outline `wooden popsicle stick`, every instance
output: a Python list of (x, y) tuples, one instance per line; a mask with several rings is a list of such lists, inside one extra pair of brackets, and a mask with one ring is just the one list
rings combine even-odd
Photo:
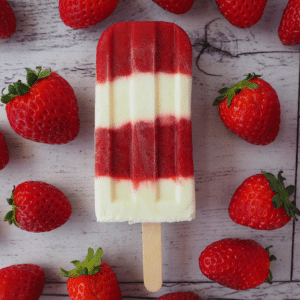
[(162, 284), (162, 254), (161, 231), (161, 223), (142, 223), (143, 247), (143, 264), (144, 284), (148, 291), (152, 292), (156, 292), (161, 288)]

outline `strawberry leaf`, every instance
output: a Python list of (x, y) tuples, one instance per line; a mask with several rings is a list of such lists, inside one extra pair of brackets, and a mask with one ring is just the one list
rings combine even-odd
[[(2, 90), (1, 102), (6, 104), (7, 103), (12, 100), (15, 96), (10, 93), (6, 94), (3, 93), (5, 89), (4, 87)], [(12, 86), (8, 87), (11, 89), (14, 87)]]
[(77, 266), (81, 263), (80, 262), (79, 260), (74, 260), (70, 262), (76, 266)]
[(259, 88), (259, 85), (255, 83), (250, 82), (246, 82), (248, 83), (245, 83), (245, 86), (252, 89), (256, 89)]
[(37, 81), (38, 77), (38, 76), (35, 71), (31, 70), (27, 68), (26, 67), (27, 75), (27, 82), (29, 86), (31, 86)]
[(284, 207), (286, 214), (290, 217), (292, 217), (292, 212), (293, 214), (291, 206), (286, 204), (287, 203), (282, 204), (284, 205)]
[(94, 250), (92, 248), (88, 248), (88, 253), (86, 257), (86, 260), (84, 261), (88, 261), (92, 259), (94, 255)]
[(220, 102), (226, 98), (226, 96), (225, 95), (221, 95), (219, 96), (214, 100), (213, 105), (214, 106), (218, 106)]
[(296, 216), (296, 215), (300, 215), (300, 211), (299, 210), (294, 203), (289, 200), (289, 196), (293, 194), (295, 190), (295, 186), (291, 185), (286, 188), (285, 188), (284, 184), (284, 180), (286, 180), (282, 175), (283, 171), (279, 171), (277, 178), (272, 174), (267, 172), (261, 172), (265, 175), (269, 182), (270, 187), (272, 191), (276, 193), (276, 195), (272, 198), (272, 202), (274, 206), (275, 209), (277, 209), (283, 205), (283, 207), (287, 215), (292, 218), (296, 221), (298, 220)]
[(8, 94), (3, 95), (1, 97), (1, 102), (5, 104), (6, 104), (14, 98), (15, 96)]
[(38, 80), (48, 77), (51, 73), (51, 71), (49, 70), (45, 70), (41, 72), (38, 77)]
[(269, 276), (266, 280), (266, 283), (272, 284), (273, 276), (271, 271), (269, 269)]
[[(69, 272), (62, 268), (60, 269), (61, 271), (60, 275), (62, 276), (68, 277)], [(63, 274), (64, 275), (62, 275), (62, 274)]]
[(4, 221), (6, 221), (10, 224), (9, 225), (13, 224), (18, 227), (18, 225), (15, 218), (15, 210), (20, 208), (16, 206), (14, 202), (14, 195), (15, 185), (12, 191), (11, 197), (6, 199), (8, 203), (8, 204), (12, 206), (11, 211), (7, 212), (4, 218)]
[(14, 95), (18, 95), (16, 88), (15, 89), (14, 85), (10, 85), (9, 84), (8, 89), (9, 94)]
[(242, 90), (243, 89), (238, 88), (234, 90), (234, 94), (236, 95), (240, 93)]
[(7, 221), (9, 225), (13, 224), (18, 227), (18, 225), (15, 218), (15, 211), (12, 210), (10, 211), (5, 215), (4, 220), (5, 221)]
[(42, 69), (42, 67), (36, 67), (37, 71), (38, 71), (37, 74), (38, 75), (39, 75)]
[(272, 198), (272, 202), (274, 206), (275, 209), (277, 209), (281, 207), (283, 203), (281, 200), (280, 196), (278, 194), (276, 195)]
[(93, 259), (96, 264), (97, 261), (101, 261), (102, 255), (103, 257), (103, 252), (102, 248), (98, 248), (95, 255)]
[(218, 92), (218, 93), (223, 94), (224, 94), (230, 89), (227, 87), (223, 87), (225, 88), (221, 88)]
[(235, 94), (236, 93), (228, 93), (227, 101), (228, 107), (230, 107), (232, 100)]
[(101, 256), (102, 258), (103, 252), (101, 248), (98, 248), (95, 254), (93, 248), (88, 248), (88, 253), (84, 261), (80, 262), (79, 260), (74, 260), (70, 263), (73, 263), (76, 267), (76, 268), (69, 271), (67, 271), (61, 268), (61, 272), (60, 275), (71, 278), (70, 277), (74, 278), (75, 277), (89, 275), (93, 275), (101, 271), (100, 264), (101, 266), (102, 261)]
[(100, 265), (93, 268), (95, 269), (92, 270), (92, 274), (90, 275), (98, 274), (96, 273), (100, 272), (101, 268), (100, 269)]
[(43, 72), (41, 67), (37, 67), (37, 72), (33, 70), (26, 68), (27, 74), (26, 78), (27, 80), (27, 84), (23, 83), (19, 80), (11, 85), (8, 86), (8, 94), (3, 94), (5, 87), (2, 91), (1, 102), (6, 104), (10, 101), (15, 97), (18, 96), (22, 96), (28, 92), (33, 84), (37, 82), (39, 80), (47, 77), (51, 74), (51, 70), (44, 70)]
[(20, 80), (13, 84), (13, 85), (16, 91), (17, 91), (17, 95), (21, 96), (25, 94), (30, 90), (30, 86), (27, 85), (23, 83)]
[(289, 196), (293, 194), (295, 190), (295, 186), (291, 185), (289, 185), (286, 189), (287, 192)]
[(286, 180), (282, 175), (283, 171), (279, 171), (278, 176), (278, 181), (281, 183), (283, 183), (284, 180)]
[(298, 221), (298, 219), (297, 219), (296, 215), (300, 215), (300, 211), (299, 210), (296, 206), (294, 202), (292, 202), (289, 204), (290, 210), (290, 215), (288, 215), (296, 221)]
[(4, 219), (6, 222), (7, 220), (9, 224), (12, 224), (12, 220), (13, 216), (14, 216), (13, 211), (9, 211), (5, 216)]
[[(269, 249), (274, 246), (271, 246), (273, 245), (269, 246), (266, 248), (264, 249), (268, 252), (269, 256), (269, 260), (271, 264), (272, 261), (278, 260), (277, 259), (274, 255), (270, 255), (270, 253)], [(267, 283), (272, 284), (272, 282), (273, 276), (271, 271), (269, 268), (269, 275), (266, 281)]]
[(252, 73), (248, 73), (247, 75), (243, 75), (247, 77), (243, 80), (248, 81), (252, 79), (252, 74), (254, 73), (250, 74)]
[(246, 75), (243, 76), (246, 76), (245, 81), (248, 81), (252, 79), (261, 77), (263, 75), (258, 75), (254, 73), (250, 73)]
[(41, 79), (48, 77), (51, 73), (51, 70), (44, 70), (43, 72), (41, 67), (36, 67), (37, 71), (37, 72), (33, 70), (26, 68), (27, 74), (27, 84), (31, 87), (33, 84)]
[(85, 267), (79, 271), (79, 275), (84, 276), (84, 275), (88, 275), (89, 273), (88, 274), (88, 269), (89, 268)]
[(9, 205), (12, 205), (14, 203), (12, 198), (8, 198), (6, 199)]
[(233, 97), (238, 94), (245, 88), (258, 89), (259, 85), (249, 81), (255, 78), (261, 77), (263, 75), (257, 75), (254, 73), (249, 74), (245, 76), (247, 77), (246, 78), (230, 87), (226, 87), (222, 88), (217, 92), (221, 94), (221, 95), (216, 98), (213, 103), (213, 106), (218, 106), (221, 101), (227, 98), (227, 102), (229, 108), (230, 107)]
[(262, 172), (268, 180), (270, 185), (271, 190), (276, 193), (278, 194), (280, 192), (278, 184), (278, 181), (276, 177), (271, 173), (265, 172), (264, 171)]

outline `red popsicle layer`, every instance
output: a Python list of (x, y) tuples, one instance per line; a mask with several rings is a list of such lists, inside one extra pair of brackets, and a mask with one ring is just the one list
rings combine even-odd
[(121, 76), (128, 76), (134, 73), (142, 72), (144, 73), (149, 72), (154, 73), (163, 72), (169, 74), (182, 73), (180, 74), (192, 75), (192, 50), (189, 38), (185, 32), (178, 26), (172, 23), (164, 22), (123, 22), (111, 25), (100, 38), (97, 49), (97, 62), (96, 75), (98, 83), (103, 83), (107, 81), (112, 81)]
[(134, 124), (129, 123), (125, 124), (119, 128), (97, 128), (95, 136), (95, 143), (96, 147), (95, 158), (95, 176), (110, 176), (117, 179), (131, 179), (137, 188), (139, 182), (147, 180), (155, 181), (159, 178), (169, 178), (176, 179), (176, 177), (194, 177), (193, 166), (191, 126), (191, 120), (183, 118), (177, 120), (173, 117), (169, 117), (166, 123), (163, 118), (157, 117), (154, 123), (141, 121)]

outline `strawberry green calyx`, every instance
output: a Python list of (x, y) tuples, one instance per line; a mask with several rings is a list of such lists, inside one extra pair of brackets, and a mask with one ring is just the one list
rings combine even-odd
[(27, 77), (27, 84), (23, 83), (19, 80), (13, 84), (8, 86), (8, 93), (6, 94), (3, 93), (5, 89), (6, 88), (2, 89), (2, 91), (1, 102), (6, 104), (10, 101), (17, 96), (21, 96), (25, 94), (29, 91), (33, 84), (37, 82), (37, 81), (47, 77), (51, 74), (51, 70), (44, 70), (43, 72), (41, 67), (37, 67), (37, 72), (33, 70), (26, 68), (27, 74), (26, 79)]
[(223, 100), (227, 98), (227, 102), (229, 108), (230, 107), (232, 99), (235, 95), (239, 94), (243, 88), (248, 88), (255, 89), (259, 88), (259, 85), (249, 81), (255, 78), (261, 77), (263, 75), (257, 75), (254, 73), (250, 74), (246, 75), (245, 74), (246, 78), (245, 79), (234, 85), (230, 87), (225, 87), (221, 89), (217, 92), (221, 94), (214, 100), (213, 105), (214, 106), (218, 106), (219, 103)]
[(15, 214), (16, 209), (18, 209), (14, 202), (14, 188), (12, 192), (11, 197), (6, 199), (9, 205), (13, 206), (12, 207), (11, 211), (10, 211), (5, 215), (4, 220), (5, 222), (6, 220), (9, 224), (13, 224), (18, 227), (19, 227), (16, 221)]
[(283, 171), (279, 171), (277, 178), (272, 174), (267, 172), (261, 171), (265, 175), (269, 182), (271, 190), (277, 194), (272, 198), (272, 202), (274, 206), (275, 209), (277, 209), (283, 205), (285, 211), (287, 215), (297, 221), (296, 215), (300, 215), (300, 210), (296, 207), (295, 203), (290, 201), (289, 198), (294, 192), (296, 186), (290, 185), (287, 187), (284, 186), (284, 182), (282, 182), (286, 179), (282, 176)]
[(81, 262), (79, 260), (75, 260), (71, 261), (76, 267), (76, 268), (69, 271), (67, 271), (62, 268), (61, 267), (61, 271), (60, 275), (66, 277), (70, 278), (74, 278), (80, 276), (89, 275), (93, 275), (99, 272), (100, 272), (100, 266), (102, 262), (101, 257), (103, 256), (103, 252), (102, 248), (98, 248), (95, 254), (94, 255), (94, 251), (92, 248), (88, 248), (88, 253), (85, 260)]
[[(269, 249), (274, 246), (271, 245), (266, 248), (264, 249), (268, 252), (269, 256), (270, 264), (273, 260), (274, 261), (278, 259), (273, 255), (270, 255), (270, 253)], [(267, 283), (272, 284), (272, 280), (273, 278), (270, 268), (269, 270), (269, 276), (266, 280)]]

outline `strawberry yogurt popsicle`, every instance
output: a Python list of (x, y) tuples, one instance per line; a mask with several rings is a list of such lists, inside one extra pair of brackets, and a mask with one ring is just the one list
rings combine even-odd
[(97, 46), (96, 69), (95, 124), (95, 201), (96, 217), (99, 222), (113, 222), (148, 223), (149, 227), (143, 226), (143, 233), (150, 232), (149, 239), (153, 242), (153, 232), (159, 233), (160, 222), (191, 221), (195, 216), (195, 203), (191, 116), (192, 47), (188, 35), (178, 26), (171, 22), (122, 22), (114, 24), (103, 33)]

